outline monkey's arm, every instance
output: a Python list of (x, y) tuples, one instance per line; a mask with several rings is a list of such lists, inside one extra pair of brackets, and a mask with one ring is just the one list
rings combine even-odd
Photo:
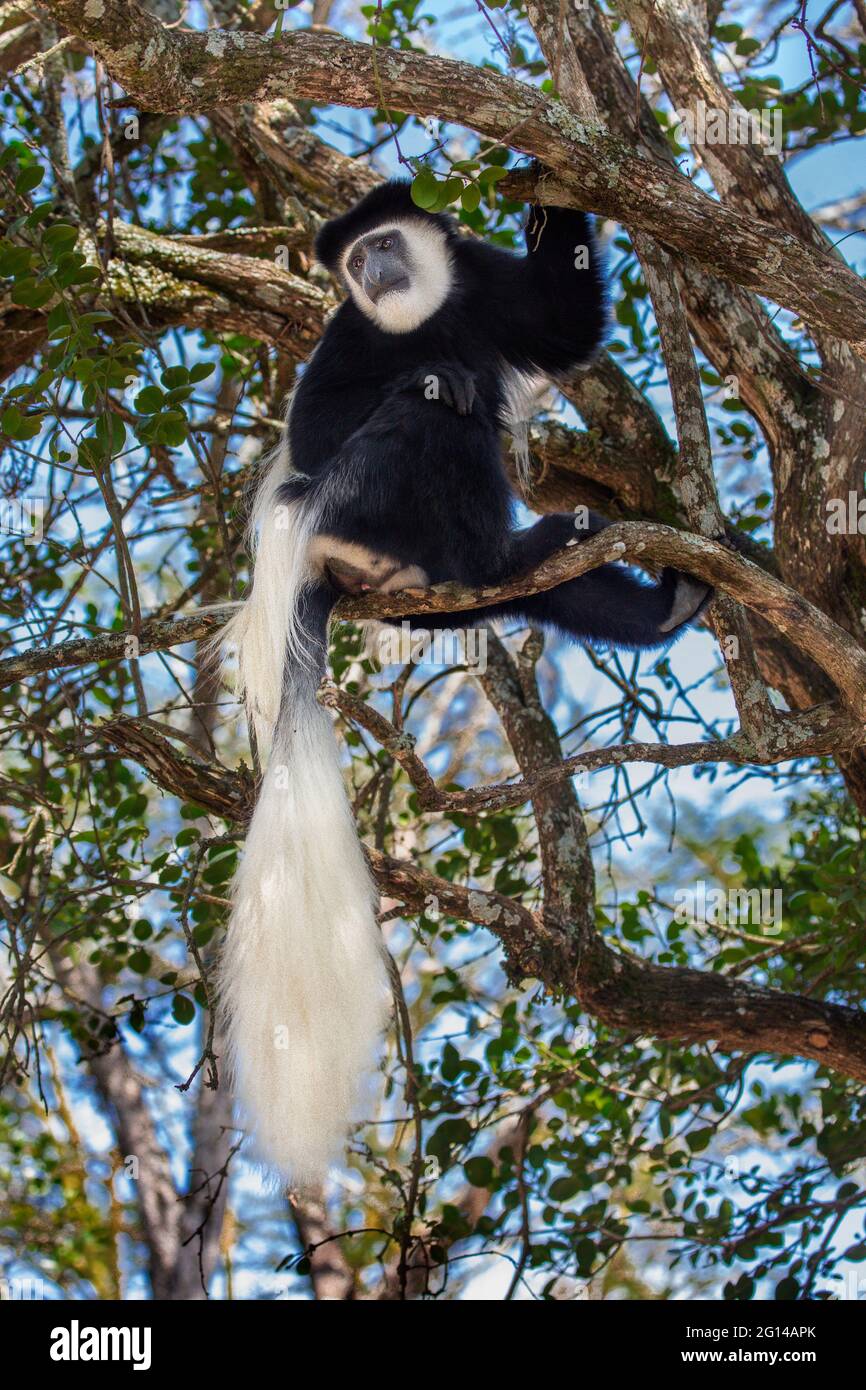
[(553, 377), (591, 359), (604, 341), (608, 315), (604, 268), (589, 217), (579, 210), (551, 207), (532, 207), (526, 229), (527, 254), (522, 258), (491, 247), (469, 247), (460, 253), (479, 262), (478, 283), (483, 294), (476, 313), (496, 350), (513, 366), (528, 372), (536, 370)]
[(592, 358), (603, 342), (607, 326), (607, 293), (603, 264), (590, 218), (581, 211), (550, 206), (531, 208), (526, 229), (527, 256), (522, 265), (526, 290), (524, 331), (527, 337), (527, 352), (550, 370), (562, 372)]
[(393, 388), (395, 375), (389, 364), (377, 360), (368, 345), (369, 330), (361, 316), (349, 302), (343, 304), (330, 321), (319, 344), (306, 365), (293, 396), (287, 422), (293, 466), (310, 477), (315, 477), (329, 468), (350, 439), (372, 419)]

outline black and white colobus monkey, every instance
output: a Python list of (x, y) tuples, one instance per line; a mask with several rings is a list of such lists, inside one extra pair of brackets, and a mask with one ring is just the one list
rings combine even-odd
[[(260, 746), (273, 745), (234, 891), (234, 904), (222, 966), (222, 993), (236, 1085), (264, 1162), (300, 1183), (321, 1178), (345, 1137), (360, 1077), (369, 1061), (385, 1019), (386, 980), (373, 889), (343, 786), (329, 715), (317, 704), (316, 690), (325, 667), (328, 614), (343, 591), (390, 590), (451, 580), (473, 585), (495, 584), (605, 525), (597, 516), (580, 532), (572, 515), (546, 517), (525, 531), (513, 529), (513, 497), (502, 462), (501, 430), (515, 418), (526, 420), (539, 393), (556, 376), (592, 357), (605, 334), (606, 294), (590, 225), (584, 213), (551, 207), (531, 213), (525, 257), (459, 236), (449, 217), (418, 210), (404, 181), (379, 186), (350, 211), (324, 225), (316, 242), (317, 257), (345, 285), (349, 296), (330, 321), (291, 399), (284, 441), (259, 489), (253, 516), (256, 556), (253, 590), (228, 632)], [(618, 565), (607, 565), (545, 592), (470, 614), (435, 614), (413, 620), (416, 627), (457, 625), (501, 615), (552, 626), (574, 637), (640, 649), (670, 642), (709, 599), (707, 586), (669, 569), (653, 584)]]

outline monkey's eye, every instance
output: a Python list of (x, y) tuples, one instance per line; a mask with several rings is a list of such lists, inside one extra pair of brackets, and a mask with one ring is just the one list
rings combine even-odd
[(364, 260), (363, 256), (358, 255), (353, 257), (351, 262), (353, 269), (359, 270), (364, 266)]
[(386, 251), (392, 248), (393, 244), (393, 237), (384, 237), (379, 244), (379, 248)]

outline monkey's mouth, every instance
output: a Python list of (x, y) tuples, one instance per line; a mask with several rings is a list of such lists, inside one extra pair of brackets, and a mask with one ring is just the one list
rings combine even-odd
[(388, 295), (408, 289), (410, 285), (410, 280), (408, 276), (404, 276), (388, 285), (373, 288), (367, 291), (368, 298), (375, 304)]

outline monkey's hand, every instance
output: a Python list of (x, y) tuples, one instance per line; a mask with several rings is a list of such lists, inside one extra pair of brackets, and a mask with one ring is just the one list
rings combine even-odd
[(426, 400), (439, 400), (462, 416), (471, 415), (476, 395), (475, 376), (462, 368), (449, 365), (437, 365), (420, 371), (413, 382), (424, 391)]

